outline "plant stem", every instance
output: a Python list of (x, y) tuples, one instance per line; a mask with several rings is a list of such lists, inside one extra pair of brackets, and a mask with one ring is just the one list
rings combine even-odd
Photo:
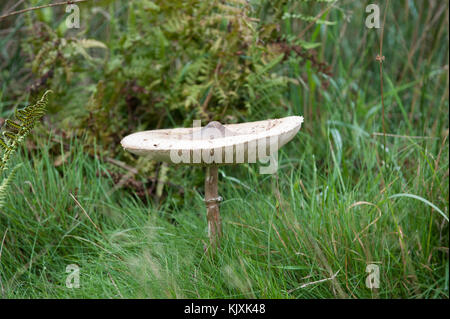
[(386, 19), (386, 15), (389, 5), (389, 0), (387, 2), (387, 4), (384, 13), (382, 29), (381, 28), (380, 50), (377, 59), (379, 63), (380, 79), (381, 105), (382, 103), (382, 126), (384, 138), (383, 153), (383, 157), (385, 168), (387, 164), (386, 161), (386, 139), (385, 116), (385, 106), (384, 102), (383, 79), (383, 65), (384, 58), (382, 50), (383, 46), (384, 30)]
[(219, 203), (221, 199), (218, 194), (218, 166), (209, 166), (206, 168), (205, 189), (205, 202), (207, 210), (208, 234), (210, 241), (210, 246), (214, 249), (220, 246), (219, 241), (222, 235), (221, 222), (220, 216)]
[(55, 3), (28, 8), (11, 12), (0, 16), (0, 20), (1, 20), (8, 17), (24, 13), (30, 11), (41, 9), (49, 7), (59, 6), (62, 5), (66, 5), (77, 4), (77, 3), (89, 1), (90, 0), (74, 0), (70, 1), (67, 1)]

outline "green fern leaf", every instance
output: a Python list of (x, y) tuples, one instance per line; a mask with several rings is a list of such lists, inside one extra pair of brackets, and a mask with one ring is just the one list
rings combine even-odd
[(7, 190), (8, 190), (10, 184), (14, 178), (18, 169), (22, 164), (18, 164), (14, 167), (6, 178), (4, 178), (0, 185), (0, 209), (5, 203), (5, 199), (7, 194)]
[(44, 93), (40, 100), (37, 101), (34, 105), (30, 105), (20, 110), (16, 110), (15, 115), (18, 122), (8, 119), (5, 122), (5, 130), (3, 130), (2, 134), (4, 138), (0, 138), (0, 147), (3, 151), (0, 157), (0, 174), (6, 170), (7, 168), (10, 157), (16, 150), (18, 146), (22, 141), (31, 131), (36, 124), (42, 117), (45, 113), (48, 100), (46, 96), (53, 91), (48, 90)]

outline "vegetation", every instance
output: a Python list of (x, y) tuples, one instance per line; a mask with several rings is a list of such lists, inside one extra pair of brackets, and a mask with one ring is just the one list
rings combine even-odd
[[(9, 162), (20, 165), (5, 194), (0, 212), (0, 296), (4, 298), (130, 298), (449, 298), (449, 245), (448, 38), (448, 2), (426, 1), (393, 1), (380, 3), (382, 30), (365, 28), (366, 2), (332, 1), (105, 1), (79, 3), (82, 29), (66, 29), (64, 7), (47, 8), (0, 19), (0, 117), (9, 118), (19, 109), (40, 98), (47, 88), (56, 92), (48, 105), (49, 112)], [(210, 257), (202, 249), (207, 240), (201, 169), (175, 169), (137, 159), (121, 150), (119, 140), (127, 134), (137, 130), (189, 125), (193, 119), (238, 122), (301, 114), (306, 120), (298, 136), (280, 151), (277, 175), (259, 175), (257, 165), (219, 168), (224, 234), (219, 255)], [(380, 289), (366, 288), (367, 266), (375, 263), (380, 269)], [(65, 287), (68, 264), (80, 266), (80, 289)], [(13, 0), (0, 3), (0, 15), (11, 10)], [(28, 0), (26, 7), (45, 4), (50, 1)]]
[[(17, 122), (13, 120), (7, 119), (4, 124), (6, 128), (2, 133), (3, 137), (0, 137), (0, 148), (2, 151), (0, 159), (0, 174), (2, 175), (7, 171), (11, 155), (15, 153), (17, 149), (24, 139), (31, 131), (36, 124), (38, 120), (40, 120), (45, 113), (47, 102), (47, 94), (51, 91), (47, 91), (37, 103), (26, 107), (26, 108), (17, 110), (15, 114)], [(4, 199), (6, 195), (6, 191), (20, 164), (17, 164), (3, 180), (0, 185), (0, 208), (4, 203)]]

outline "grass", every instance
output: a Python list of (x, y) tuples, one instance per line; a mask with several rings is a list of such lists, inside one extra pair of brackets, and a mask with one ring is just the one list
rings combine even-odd
[[(305, 123), (297, 137), (283, 148), (279, 155), (279, 169), (277, 175), (259, 175), (257, 165), (220, 168), (219, 192), (225, 199), (221, 206), (224, 235), (220, 252), (212, 257), (203, 252), (207, 242), (206, 219), (201, 187), (193, 187), (201, 177), (199, 169), (182, 168), (169, 171), (168, 178), (185, 190), (181, 197), (176, 188), (166, 184), (164, 199), (143, 201), (125, 188), (116, 189), (110, 174), (111, 164), (84, 153), (83, 138), (57, 142), (43, 134), (34, 141), (36, 148), (24, 147), (14, 160), (22, 163), (0, 215), (0, 290), (2, 298), (370, 298), (448, 298), (449, 264), (449, 216), (448, 66), (448, 2), (443, 12), (438, 4), (411, 1), (392, 3), (387, 15), (383, 49), (386, 59), (383, 65), (386, 137), (382, 136), (379, 65), (374, 59), (379, 49), (379, 32), (363, 28), (365, 3), (342, 2), (326, 18), (338, 24), (333, 26), (314, 26), (312, 32), (315, 41), (322, 43), (318, 54), (332, 63), (334, 73), (327, 90), (321, 89), (320, 82), (306, 66), (307, 86), (293, 85), (288, 94), (292, 107), (288, 113), (305, 115)], [(66, 266), (73, 263), (80, 267), (80, 289), (66, 289)], [(376, 263), (380, 270), (380, 288), (372, 290), (366, 287), (366, 266)], [(64, 160), (56, 166), (55, 150), (60, 151)], [(350, 21), (343, 18), (350, 10), (354, 12)], [(300, 70), (293, 68), (294, 76), (301, 76)]]

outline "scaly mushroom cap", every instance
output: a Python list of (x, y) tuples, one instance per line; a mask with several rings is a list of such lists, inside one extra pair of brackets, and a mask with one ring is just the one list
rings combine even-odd
[(300, 116), (291, 116), (283, 118), (237, 124), (223, 125), (215, 121), (203, 127), (164, 129), (138, 132), (127, 136), (121, 141), (121, 145), (128, 151), (138, 155), (144, 155), (154, 160), (177, 164), (198, 165), (249, 163), (253, 163), (272, 154), (292, 139), (299, 130), (304, 118)]

